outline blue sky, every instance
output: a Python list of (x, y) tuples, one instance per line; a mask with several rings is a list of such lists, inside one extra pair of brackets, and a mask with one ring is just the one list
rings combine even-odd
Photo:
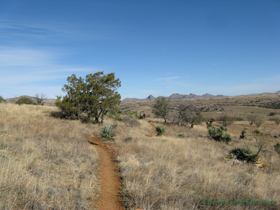
[(188, 0), (177, 1), (153, 0), (119, 0), (109, 1), (81, 0), (39, 0), (0, 0), (0, 95), (6, 98), (24, 95), (33, 96), (37, 93), (44, 93), (49, 98), (54, 98), (58, 95), (64, 95), (61, 89), (66, 82), (67, 77), (74, 73), (78, 76), (82, 76), (99, 71), (106, 73), (115, 72), (116, 77), (120, 78), (122, 85), (118, 90), (121, 94), (123, 99), (127, 97), (144, 98), (151, 94), (155, 96), (168, 96), (173, 93), (188, 94), (192, 93), (199, 94), (209, 93), (213, 94), (236, 95), (266, 92), (274, 92), (280, 90), (280, 0)]

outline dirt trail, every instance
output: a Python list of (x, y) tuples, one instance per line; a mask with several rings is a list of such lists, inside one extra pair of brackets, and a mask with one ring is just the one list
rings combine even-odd
[(116, 167), (113, 161), (114, 154), (115, 152), (110, 146), (103, 144), (101, 138), (97, 137), (90, 137), (86, 139), (97, 149), (99, 156), (99, 166), (101, 169), (101, 193), (98, 199), (98, 201), (100, 201), (97, 206), (98, 210), (121, 210), (125, 209), (122, 205), (120, 201), (121, 199), (120, 191), (121, 183), (120, 178), (117, 174), (116, 171)]
[(151, 131), (150, 135), (147, 136), (151, 137), (156, 136), (157, 135), (156, 126), (151, 123), (151, 121), (149, 121), (147, 122), (151, 125), (152, 129), (152, 133)]

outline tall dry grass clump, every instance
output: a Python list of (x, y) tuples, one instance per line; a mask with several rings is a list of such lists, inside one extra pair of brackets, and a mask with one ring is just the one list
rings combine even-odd
[(93, 126), (82, 124), (77, 121), (69, 121), (56, 119), (49, 116), (50, 112), (57, 109), (54, 107), (36, 106), (28, 105), (0, 104), (0, 209), (93, 209), (93, 200), (98, 196), (100, 189), (97, 177), (98, 172), (97, 167), (98, 155), (95, 149), (84, 140), (84, 136), (92, 133)]
[[(135, 135), (130, 142), (117, 141), (120, 167), (124, 180), (125, 190), (130, 208), (159, 209), (217, 209), (279, 209), (280, 192), (279, 189), (280, 183), (279, 170), (268, 171), (240, 162), (231, 162), (225, 159), (229, 152), (232, 146), (210, 140), (206, 137), (197, 137), (179, 138), (168, 136), (150, 138), (145, 136)], [(236, 201), (255, 200), (259, 201), (260, 199), (274, 202), (274, 204), (258, 205), (213, 205), (206, 205), (205, 202), (212, 201), (232, 200)]]

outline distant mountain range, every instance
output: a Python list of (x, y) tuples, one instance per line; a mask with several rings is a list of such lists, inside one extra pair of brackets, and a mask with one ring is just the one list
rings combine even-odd
[[(227, 97), (229, 96), (221, 95), (214, 95), (207, 93), (202, 95), (198, 95), (190, 93), (189, 95), (185, 94), (183, 94), (173, 93), (173, 94), (167, 97), (164, 98), (174, 100), (182, 99), (186, 99), (201, 98), (214, 98)], [(155, 96), (149, 95), (148, 97), (144, 99), (132, 98), (126, 98), (122, 100), (123, 102), (138, 101), (153, 101), (157, 98)], [(247, 94), (250, 95), (255, 95), (272, 94), (280, 94), (280, 91), (278, 91), (274, 93), (268, 93), (268, 92), (256, 94)]]
[[(199, 95), (193, 94), (192, 93), (188, 95), (187, 94), (183, 94), (173, 93), (173, 94), (167, 97), (164, 98), (168, 99), (172, 99), (170, 100), (179, 99), (184, 99), (201, 98), (214, 98), (221, 97), (225, 97), (227, 96), (221, 95), (214, 95), (207, 93), (203, 95)], [(149, 96), (148, 97), (144, 99), (132, 98), (126, 98), (123, 100), (124, 102), (129, 101), (153, 101), (157, 98), (149, 94)]]

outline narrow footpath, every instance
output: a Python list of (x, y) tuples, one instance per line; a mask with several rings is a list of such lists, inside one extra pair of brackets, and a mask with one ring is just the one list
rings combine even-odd
[(101, 183), (101, 193), (98, 199), (97, 199), (99, 202), (97, 206), (98, 210), (122, 210), (126, 209), (122, 206), (121, 201), (121, 196), (120, 191), (121, 183), (120, 178), (117, 174), (116, 171), (116, 167), (114, 163), (112, 158), (114, 154), (113, 155), (114, 152), (108, 145), (102, 144), (102, 139), (99, 137), (91, 137), (87, 139), (94, 147), (95, 147), (98, 152), (99, 156), (99, 167), (101, 170), (101, 177), (100, 175)]

